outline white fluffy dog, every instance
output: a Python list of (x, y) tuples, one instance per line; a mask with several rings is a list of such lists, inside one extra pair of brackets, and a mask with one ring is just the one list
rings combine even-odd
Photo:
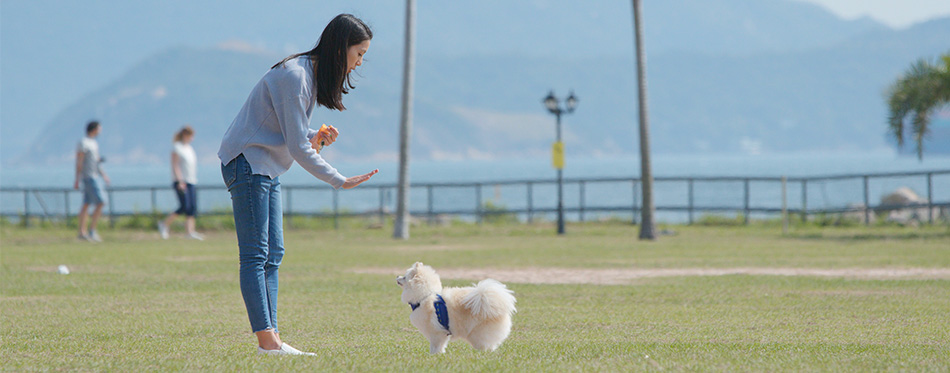
[(443, 353), (450, 339), (464, 339), (478, 350), (493, 351), (508, 337), (511, 327), (511, 315), (516, 312), (514, 293), (500, 282), (490, 279), (481, 281), (473, 287), (453, 288), (443, 289), (440, 278), (432, 268), (418, 261), (402, 276), (398, 276), (396, 282), (403, 289), (401, 300), (408, 303), (412, 309), (410, 320), (430, 342), (430, 353), (434, 354)]

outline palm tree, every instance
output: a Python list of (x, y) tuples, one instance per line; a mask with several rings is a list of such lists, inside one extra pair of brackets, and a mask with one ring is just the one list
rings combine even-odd
[(647, 99), (645, 58), (643, 44), (643, 27), (640, 15), (642, 14), (641, 0), (633, 0), (633, 9), (635, 36), (635, 44), (637, 63), (637, 71), (639, 106), (639, 134), (641, 166), (642, 199), (641, 218), (641, 223), (639, 236), (640, 240), (656, 240), (656, 234), (654, 219), (653, 180), (650, 161), (649, 140), (649, 132)]
[(907, 72), (891, 85), (888, 91), (889, 121), (889, 130), (896, 139), (899, 147), (903, 147), (906, 117), (910, 116), (911, 129), (917, 149), (918, 159), (922, 160), (923, 154), (923, 141), (929, 131), (930, 117), (934, 111), (950, 103), (950, 52), (942, 55), (942, 63), (933, 63), (927, 59), (921, 59), (914, 63)]
[(409, 239), (409, 194), (410, 190), (409, 169), (410, 134), (412, 125), (413, 79), (414, 62), (415, 14), (415, 0), (406, 0), (406, 16), (404, 54), (404, 68), (400, 131), (400, 149), (397, 204), (393, 237), (397, 239)]

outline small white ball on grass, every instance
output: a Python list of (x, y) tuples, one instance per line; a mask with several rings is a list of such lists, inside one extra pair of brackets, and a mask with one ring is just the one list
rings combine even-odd
[(67, 266), (63, 265), (59, 265), (58, 268), (58, 273), (59, 273), (63, 275), (68, 275), (70, 272)]

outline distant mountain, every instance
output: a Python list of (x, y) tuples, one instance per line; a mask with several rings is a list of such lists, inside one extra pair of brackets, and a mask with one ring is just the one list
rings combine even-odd
[[(736, 0), (705, 2), (680, 0), (654, 3), (648, 34), (674, 26), (659, 21), (672, 18), (684, 23), (706, 14), (708, 25), (680, 24), (685, 35), (666, 30), (646, 42), (667, 46), (665, 52), (650, 54), (648, 61), (653, 148), (657, 153), (712, 152), (746, 153), (833, 150), (867, 150), (887, 148), (883, 90), (914, 59), (946, 51), (950, 17), (894, 32), (868, 20), (841, 21), (808, 4), (793, 2), (762, 2), (764, 6)], [(633, 47), (602, 42), (614, 35), (612, 23), (598, 33), (596, 23), (580, 23), (580, 32), (588, 43), (578, 50), (599, 49), (592, 45), (610, 45), (603, 53), (545, 52), (541, 56), (492, 53), (490, 42), (473, 43), (469, 54), (457, 43), (449, 43), (445, 53), (436, 53), (434, 36), (420, 36), (419, 48), (429, 43), (418, 59), (413, 152), (416, 157), (442, 159), (546, 155), (554, 135), (553, 117), (545, 112), (539, 100), (554, 86), (562, 96), (572, 87), (581, 100), (577, 112), (564, 118), (568, 154), (614, 155), (635, 153), (635, 85), (631, 55), (604, 57)], [(167, 162), (172, 132), (186, 122), (197, 128), (195, 147), (203, 161), (212, 162), (222, 135), (257, 81), (282, 54), (218, 49), (173, 48), (148, 58), (111, 83), (58, 113), (19, 160), (45, 164), (70, 162), (85, 120), (97, 117), (105, 125), (100, 145), (109, 162), (130, 164)], [(325, 155), (334, 159), (395, 159), (400, 77), (399, 54), (382, 47), (372, 52), (354, 91), (343, 99), (349, 110), (341, 113), (318, 108), (312, 124), (330, 123), (340, 127), (344, 135)], [(506, 20), (529, 11), (525, 2), (513, 2)], [(597, 1), (587, 9), (604, 17), (617, 17)], [(490, 28), (481, 33), (487, 41), (503, 39), (499, 29)], [(685, 42), (688, 37), (709, 38), (708, 44)], [(677, 40), (695, 47), (688, 51), (676, 48)], [(513, 27), (513, 36), (526, 25), (538, 25), (534, 21)], [(348, 139), (369, 140), (370, 148)], [(824, 39), (807, 28), (829, 33)], [(745, 29), (728, 31), (744, 21)], [(585, 12), (572, 18), (586, 20)], [(511, 37), (498, 44), (511, 45)]]
[[(214, 49), (175, 48), (151, 57), (135, 67), (117, 81), (86, 97), (57, 115), (19, 161), (46, 164), (64, 164), (72, 161), (85, 122), (90, 118), (97, 118), (104, 126), (99, 140), (102, 153), (109, 163), (128, 164), (167, 162), (173, 133), (184, 124), (190, 124), (197, 130), (194, 145), (202, 161), (212, 163), (223, 135), (257, 80), (282, 56)], [(416, 107), (415, 152), (418, 157), (469, 158), (518, 153), (523, 139), (546, 140), (550, 136), (526, 129), (506, 128), (509, 120), (521, 121), (526, 115), (508, 115), (490, 110), (447, 105), (436, 97), (420, 94)], [(358, 78), (357, 88), (343, 99), (348, 110), (339, 113), (318, 107), (314, 113), (313, 126), (328, 122), (340, 128), (344, 139), (357, 139), (362, 141), (341, 141), (324, 152), (329, 157), (356, 159), (391, 158), (395, 156), (399, 97), (397, 80)], [(470, 142), (493, 126), (496, 138), (479, 143)], [(536, 126), (548, 127), (548, 119), (536, 113), (526, 116)], [(367, 140), (372, 146), (361, 145)]]
[(233, 118), (256, 79), (276, 57), (222, 50), (206, 51), (180, 48), (152, 56), (130, 70), (118, 80), (87, 96), (56, 115), (29, 149), (23, 160), (35, 160), (45, 164), (69, 163), (74, 159), (75, 145), (81, 137), (86, 120), (96, 118), (104, 125), (99, 140), (102, 155), (111, 163), (124, 163), (129, 164), (166, 162), (169, 158), (173, 132), (186, 123), (192, 124), (196, 129), (196, 151), (203, 155), (214, 154), (217, 149), (210, 139), (212, 133), (223, 131)]
[[(766, 53), (749, 56), (725, 56), (700, 53), (666, 53), (651, 57), (647, 63), (653, 150), (662, 153), (725, 152), (742, 153), (805, 151), (868, 151), (888, 148), (884, 90), (913, 61), (922, 56), (935, 56), (948, 48), (944, 35), (950, 35), (950, 18), (925, 23), (903, 31), (873, 32), (835, 46), (791, 53)], [(519, 112), (536, 104), (553, 77), (568, 76), (581, 101), (577, 112), (564, 118), (569, 135), (567, 149), (588, 154), (635, 153), (636, 94), (632, 60), (562, 59), (554, 63), (541, 59), (520, 59), (518, 66), (512, 67), (503, 60), (487, 58), (453, 60), (422, 60), (418, 62), (420, 71), (442, 71), (447, 73), (419, 83), (432, 91), (419, 90), (452, 105), (471, 105), (506, 112)], [(454, 75), (439, 66), (451, 66), (467, 75)], [(545, 149), (546, 142), (539, 142), (530, 148)]]

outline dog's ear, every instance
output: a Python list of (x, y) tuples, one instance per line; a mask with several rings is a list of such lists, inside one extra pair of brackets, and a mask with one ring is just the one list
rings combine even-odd
[(412, 266), (417, 269), (420, 268), (424, 265), (422, 262), (414, 262), (416, 263)]

